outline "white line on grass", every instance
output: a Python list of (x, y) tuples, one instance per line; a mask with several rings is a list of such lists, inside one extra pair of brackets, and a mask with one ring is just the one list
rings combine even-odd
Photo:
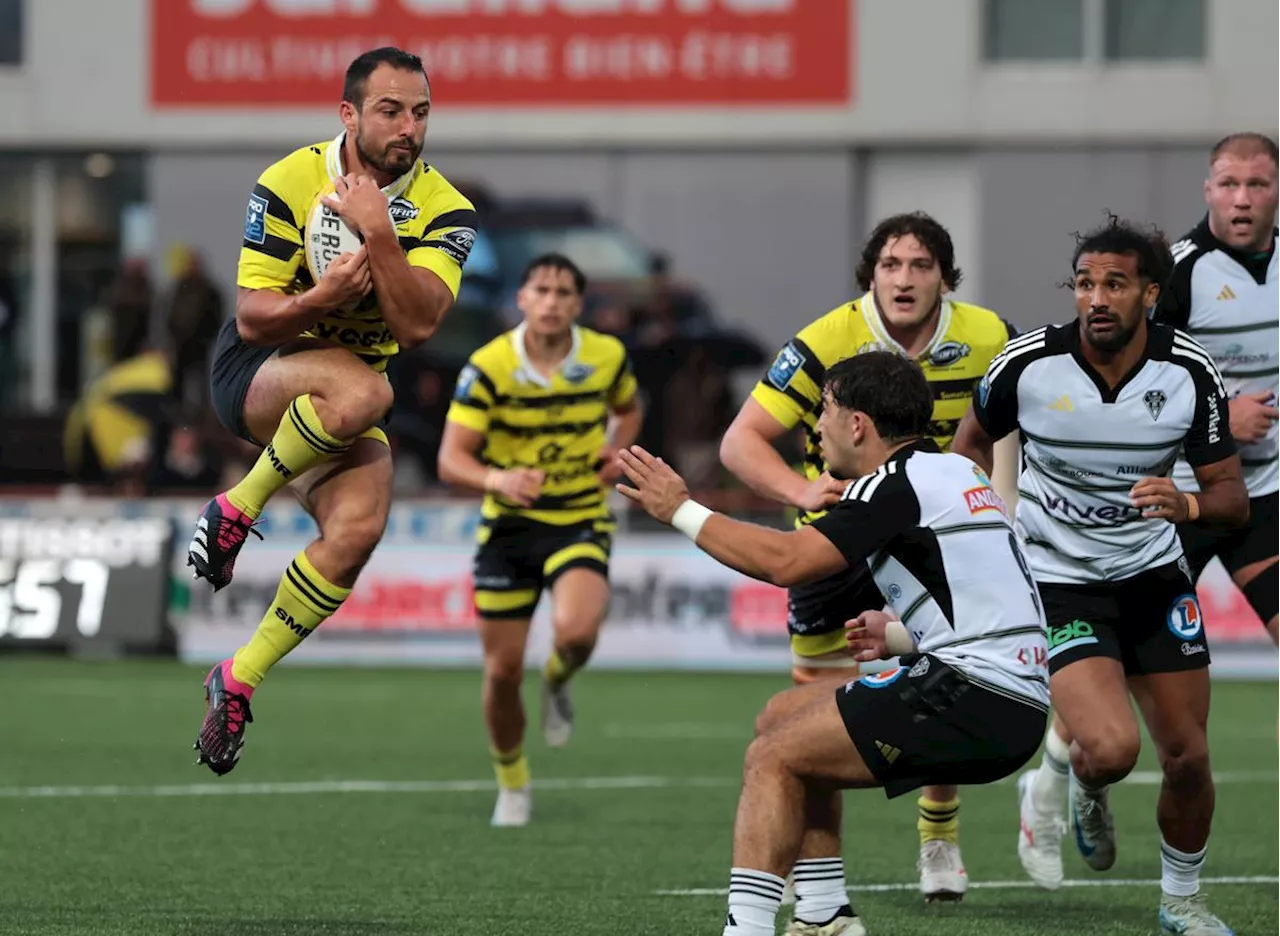
[[(1062, 886), (1068, 888), (1147, 886), (1160, 886), (1161, 879), (1125, 879), (1091, 878), (1063, 880)], [(1277, 876), (1228, 876), (1200, 878), (1200, 883), (1211, 885), (1276, 885), (1280, 880)], [(865, 893), (919, 891), (919, 882), (852, 885), (846, 889), (851, 893)], [(692, 888), (653, 891), (655, 896), (687, 897), (726, 896), (729, 891), (725, 888)], [(1010, 881), (970, 881), (968, 887), (978, 889), (1032, 889), (1038, 886), (1028, 880)]]
[[(232, 795), (277, 795), (375, 793), (467, 793), (496, 790), (494, 779), (465, 780), (414, 781), (345, 780), (257, 783), (218, 782), (143, 786), (106, 785), (92, 786), (41, 786), (0, 788), (0, 798), (181, 797)], [(535, 781), (536, 790), (597, 790), (730, 787), (739, 784), (738, 778), (715, 777), (615, 776), (611, 777), (540, 778)]]

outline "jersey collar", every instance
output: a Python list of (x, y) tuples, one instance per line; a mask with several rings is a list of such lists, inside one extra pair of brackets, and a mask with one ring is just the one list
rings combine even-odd
[[(330, 181), (334, 181), (343, 175), (342, 151), (347, 131), (344, 129), (331, 143), (325, 155), (325, 165)], [(412, 182), (421, 164), (421, 160), (415, 160), (412, 168), (389, 184), (381, 189), (389, 200), (402, 195)]]
[[(887, 348), (905, 356), (909, 356), (905, 348), (890, 336), (884, 326), (882, 317), (875, 300), (874, 291), (868, 291), (859, 303), (866, 325), (878, 342)], [(922, 362), (928, 361), (936, 347), (942, 342), (949, 329), (952, 315), (952, 305), (949, 299), (943, 298), (940, 304), (940, 312), (934, 333), (925, 347), (916, 359)]]
[[(553, 380), (546, 377), (533, 366), (528, 357), (524, 339), (527, 328), (526, 322), (522, 322), (509, 333), (522, 370), (529, 381), (544, 389), (551, 389)], [(576, 325), (571, 328), (572, 341), (569, 353), (556, 368), (557, 372), (562, 371), (566, 366), (575, 361), (580, 350), (581, 340), (580, 329)]]

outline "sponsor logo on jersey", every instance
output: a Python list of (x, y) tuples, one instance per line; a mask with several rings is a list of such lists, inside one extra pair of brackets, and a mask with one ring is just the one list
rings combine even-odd
[(987, 404), (991, 387), (989, 376), (984, 376), (978, 386), (978, 404), (984, 408)]
[(1176, 599), (1169, 608), (1167, 616), (1168, 626), (1171, 632), (1176, 636), (1185, 641), (1192, 641), (1199, 637), (1203, 631), (1203, 617), (1196, 595), (1192, 593), (1187, 593)]
[(1064, 497), (1046, 495), (1042, 502), (1045, 509), (1052, 514), (1058, 514), (1066, 520), (1088, 521), (1093, 520), (1119, 524), (1141, 519), (1142, 508), (1129, 505), (1093, 504), (1081, 506), (1070, 501)]
[(779, 352), (768, 372), (766, 378), (770, 384), (779, 390), (785, 390), (795, 375), (802, 367), (807, 359), (793, 345), (787, 344)]
[(462, 400), (470, 396), (470, 392), (473, 385), (478, 378), (479, 372), (475, 365), (467, 364), (460, 371), (455, 390), (454, 399)]
[(895, 668), (861, 678), (858, 682), (863, 685), (868, 687), (877, 689), (886, 687), (901, 678), (907, 672), (901, 667), (895, 667)]
[(975, 515), (984, 511), (993, 510), (1005, 515), (1006, 509), (1002, 500), (995, 490), (987, 486), (981, 486), (976, 488), (969, 489), (964, 492), (965, 501), (971, 515)]
[(1207, 648), (1203, 643), (1183, 642), (1180, 646), (1181, 653), (1185, 656), (1190, 656), (1207, 652)]
[(404, 224), (418, 216), (420, 209), (410, 201), (401, 196), (396, 196), (389, 204), (388, 212), (395, 225)]
[(1223, 350), (1220, 354), (1215, 356), (1215, 360), (1220, 369), (1243, 366), (1253, 366), (1266, 364), (1274, 356), (1274, 352), (1252, 354), (1246, 353), (1244, 346), (1240, 344), (1232, 344)]
[(265, 244), (267, 201), (256, 195), (250, 195), (245, 218), (244, 238), (247, 242), (260, 245)]
[(1061, 412), (1074, 412), (1074, 407), (1068, 395), (1065, 394), (1050, 404), (1048, 408), (1051, 410)]
[(901, 749), (879, 740), (875, 740), (875, 744), (878, 751), (888, 764), (892, 765), (901, 754)]
[(1208, 411), (1208, 444), (1217, 444), (1221, 439), (1220, 428), (1221, 419), (1218, 396), (1211, 392), (1206, 399)]
[(590, 377), (597, 370), (592, 366), (577, 362), (572, 362), (563, 367), (561, 373), (568, 382), (574, 384), (580, 384)]
[(1221, 290), (1216, 297), (1217, 301), (1232, 300), (1237, 298), (1235, 293), (1231, 288), (1229, 284), (1224, 284)]
[(474, 245), (476, 234), (475, 230), (470, 228), (456, 228), (441, 236), (438, 241), (434, 241), (432, 244), (457, 261), (460, 265), (465, 263)]
[(971, 346), (955, 341), (944, 341), (934, 349), (929, 358), (931, 364), (936, 367), (945, 367), (956, 363), (971, 353)]
[(890, 603), (894, 603), (900, 600), (902, 596), (902, 588), (896, 583), (890, 583), (885, 591), (885, 597)]
[(1156, 474), (1157, 465), (1122, 465), (1117, 467), (1117, 474), (1126, 475), (1139, 475), (1144, 476)]
[(1167, 402), (1167, 396), (1162, 390), (1151, 390), (1144, 394), (1143, 401), (1154, 422), (1158, 420), (1160, 415)]
[(908, 672), (908, 678), (918, 678), (928, 673), (930, 666), (930, 659), (926, 656), (922, 656), (919, 660), (914, 663)]

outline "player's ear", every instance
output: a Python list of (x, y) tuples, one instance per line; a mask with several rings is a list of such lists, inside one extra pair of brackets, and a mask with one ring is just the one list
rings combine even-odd
[(358, 109), (352, 102), (343, 100), (339, 106), (339, 117), (343, 125), (348, 132), (356, 133), (359, 113)]
[(1148, 312), (1154, 309), (1159, 299), (1161, 289), (1159, 284), (1155, 282), (1149, 282), (1146, 287), (1143, 294), (1143, 309)]

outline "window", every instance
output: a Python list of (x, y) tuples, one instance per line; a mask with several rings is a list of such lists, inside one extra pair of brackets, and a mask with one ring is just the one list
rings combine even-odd
[(983, 59), (993, 62), (1085, 63), (1163, 61), (1202, 61), (1206, 54), (1207, 13), (1205, 0), (985, 0), (983, 7)]
[(1204, 0), (1105, 0), (1105, 56), (1107, 60), (1202, 60), (1205, 56), (1206, 13)]
[(23, 5), (25, 0), (0, 0), (0, 66), (11, 65), (20, 65), (22, 61)]
[(1084, 52), (1084, 0), (986, 0), (984, 15), (984, 58), (990, 61), (1043, 60), (1080, 60)]

